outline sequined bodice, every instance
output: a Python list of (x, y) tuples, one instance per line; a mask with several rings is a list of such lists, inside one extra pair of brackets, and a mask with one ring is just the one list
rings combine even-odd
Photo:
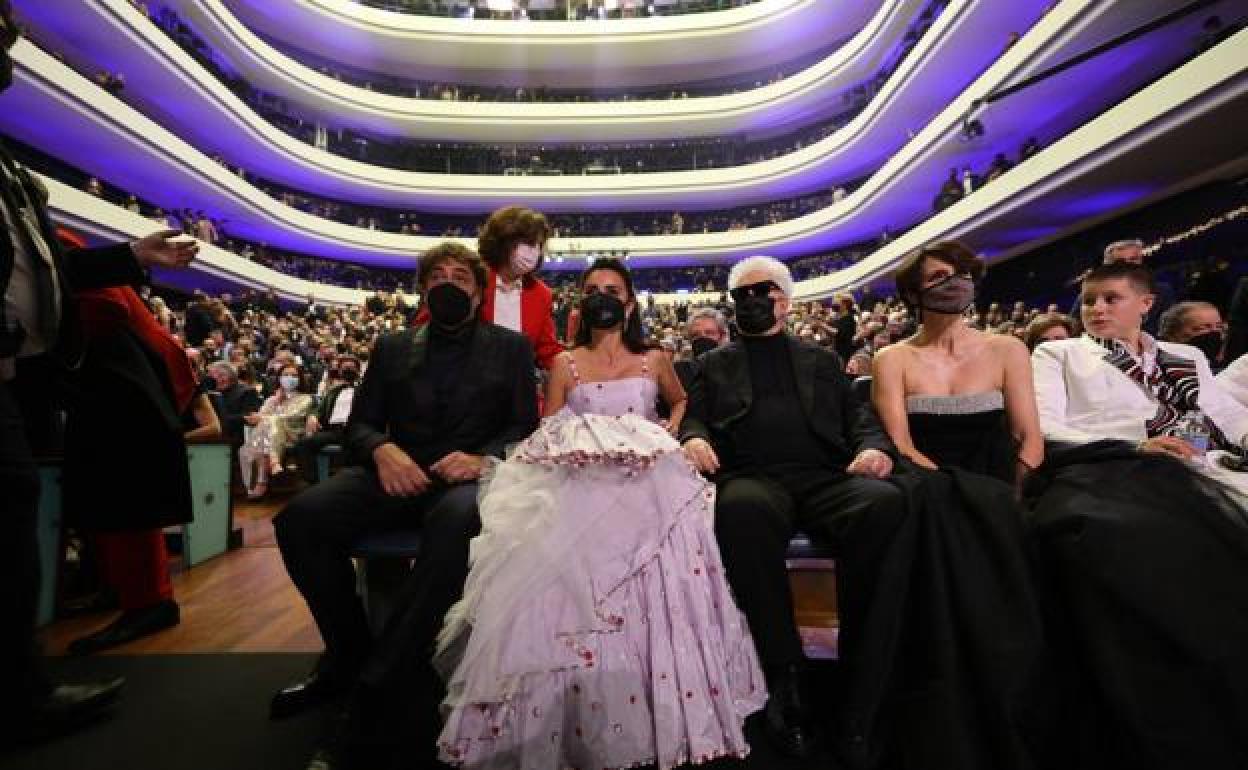
[(657, 385), (653, 379), (643, 376), (600, 382), (585, 382), (575, 385), (568, 395), (567, 405), (575, 414), (595, 414), (609, 416), (621, 416), (629, 414), (636, 414), (646, 419), (656, 420)]
[(999, 390), (981, 393), (953, 396), (909, 396), (906, 400), (910, 435), (917, 449), (941, 466), (953, 466), (993, 476), (1008, 481), (1013, 478), (1016, 447), (1007, 426), (1004, 407), (1004, 395)]

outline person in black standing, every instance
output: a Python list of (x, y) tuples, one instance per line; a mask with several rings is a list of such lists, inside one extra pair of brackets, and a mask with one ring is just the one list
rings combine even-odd
[[(813, 751), (808, 714), (801, 691), (804, 655), (793, 612), (785, 558), (789, 541), (798, 529), (835, 549), (841, 626), (840, 656), (851, 679), (847, 690), (865, 694), (844, 705), (846, 739), (854, 752), (864, 749), (872, 690), (852, 680), (883, 678), (877, 659), (891, 660), (889, 649), (876, 649), (877, 629), (893, 627), (900, 612), (909, 565), (886, 571), (890, 545), (908, 512), (903, 492), (885, 480), (893, 470), (896, 450), (870, 411), (854, 395), (839, 358), (831, 351), (797, 340), (785, 331), (794, 283), (786, 265), (770, 257), (750, 257), (733, 267), (728, 281), (742, 338), (701, 356), (689, 393), (689, 407), (679, 436), (689, 460), (717, 483), (715, 529), (730, 586), (750, 625), (770, 692), (764, 720), (768, 736), (786, 753), (804, 757)], [(893, 585), (885, 587), (882, 572)]]
[[(275, 519), (277, 540), (289, 575), (307, 602), (326, 649), (313, 674), (274, 695), (270, 714), (277, 719), (343, 695), (356, 686), (368, 664), (370, 685), (377, 685), (406, 660), (428, 663), (436, 634), (449, 607), (461, 594), (468, 569), (468, 543), (479, 530), (476, 484), (488, 457), (502, 457), (506, 446), (524, 438), (538, 426), (532, 349), (525, 336), (478, 319), (487, 269), (478, 254), (458, 244), (442, 243), (421, 256), (418, 279), (432, 319), (428, 325), (383, 337), (375, 346), (367, 371), (355, 393), (345, 437), (350, 451), (367, 464), (345, 470), (297, 495)], [(359, 596), (349, 553), (356, 540), (369, 533), (398, 529), (418, 529), (423, 543), (385, 633), (386, 644), (376, 650)]]
[[(71, 685), (55, 684), (45, 670), (35, 636), (36, 603), (40, 582), (36, 524), (40, 487), (34, 457), (49, 450), (53, 440), (54, 396), (82, 356), (82, 337), (75, 313), (73, 292), (80, 289), (144, 283), (144, 266), (185, 266), (197, 252), (194, 243), (171, 243), (172, 231), (158, 232), (133, 243), (98, 249), (61, 252), (46, 209), (46, 190), (0, 146), (0, 212), (7, 228), (0, 242), (0, 285), (4, 298), (0, 316), (0, 517), (6, 528), (0, 563), (0, 692), (0, 734), (15, 741), (48, 736), (86, 723), (115, 700), (123, 684), (119, 679)], [(8, 53), (19, 37), (9, 0), (0, 0), (0, 92), (12, 84), (14, 65)]]

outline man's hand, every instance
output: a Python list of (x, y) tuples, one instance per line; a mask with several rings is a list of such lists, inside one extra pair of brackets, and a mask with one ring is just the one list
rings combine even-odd
[(882, 479), (888, 476), (893, 470), (893, 461), (887, 454), (875, 449), (867, 449), (860, 452), (847, 468), (847, 472), (851, 474), (865, 476), (878, 479)]
[(431, 466), (430, 470), (449, 483), (457, 483), (477, 480), (480, 476), (484, 466), (484, 459), (480, 456), (457, 451), (445, 456)]
[(1159, 436), (1142, 441), (1138, 446), (1140, 451), (1167, 454), (1184, 460), (1193, 459), (1196, 455), (1196, 451), (1192, 446), (1182, 439), (1174, 436)]
[(426, 491), (431, 482), (420, 466), (416, 464), (406, 452), (393, 443), (385, 443), (373, 450), (373, 458), (377, 468), (380, 482), (384, 490), (388, 495), (400, 497), (419, 495)]
[(305, 425), (305, 432), (310, 435), (319, 432), (321, 428), (318, 418), (314, 415), (308, 415)]
[(139, 263), (144, 267), (183, 268), (197, 255), (199, 245), (193, 240), (175, 242), (170, 239), (184, 235), (181, 231), (171, 229), (155, 232), (132, 243), (132, 249)]
[(683, 444), (684, 453), (690, 462), (702, 473), (711, 474), (717, 472), (720, 466), (718, 458), (712, 446), (705, 440), (701, 438), (691, 438)]
[(246, 424), (250, 426), (254, 426), (258, 424), (261, 420), (261, 416), (257, 413), (253, 413), (244, 416), (243, 419)]

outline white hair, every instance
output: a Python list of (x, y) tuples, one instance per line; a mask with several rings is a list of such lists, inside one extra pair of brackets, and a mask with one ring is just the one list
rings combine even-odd
[(693, 323), (701, 319), (708, 319), (715, 323), (726, 343), (729, 333), (729, 329), (724, 316), (720, 311), (713, 307), (703, 307), (691, 312), (685, 325), (686, 331), (691, 328)]
[(794, 282), (790, 271), (787, 265), (773, 257), (767, 256), (750, 256), (737, 263), (731, 268), (728, 279), (729, 291), (741, 285), (742, 278), (748, 273), (756, 271), (765, 271), (771, 280), (777, 284), (786, 297), (792, 298), (794, 289)]
[(1127, 239), (1113, 242), (1109, 244), (1104, 248), (1103, 255), (1104, 260), (1108, 260), (1113, 257), (1115, 252), (1121, 249), (1134, 248), (1143, 249), (1145, 245), (1141, 239)]

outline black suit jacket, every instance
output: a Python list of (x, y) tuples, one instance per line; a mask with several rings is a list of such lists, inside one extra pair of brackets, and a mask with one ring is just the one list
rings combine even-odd
[(428, 460), (431, 446), (473, 454), (503, 457), (505, 447), (528, 436), (538, 424), (536, 389), (532, 348), (525, 335), (482, 321), (476, 328), (457, 393), (445, 422), (454, 426), (450, 435), (438, 435), (434, 391), (425, 366), (429, 329), (428, 325), (381, 337), (374, 347), (367, 370), (357, 388), (346, 433), (346, 442), (358, 459), (370, 464), (373, 450), (391, 440), (420, 463), (422, 456)]
[[(863, 449), (878, 449), (897, 459), (896, 450), (879, 423), (872, 409), (858, 400), (837, 354), (787, 335), (795, 378), (803, 411), (815, 436), (826, 444), (834, 455), (845, 457), (847, 462)], [(747, 353), (741, 340), (700, 355), (688, 392), (689, 400), (680, 435), (682, 443), (695, 437), (708, 440), (725, 463), (735, 455), (731, 433), (734, 425), (749, 412), (753, 399)], [(726, 467), (725, 474), (735, 475), (751, 469)]]
[[(127, 243), (102, 248), (62, 251), (46, 208), (47, 191), (16, 161), (0, 143), (0, 204), (9, 209), (11, 216), (17, 221), (18, 192), (12, 186), (19, 185), (33, 205), (41, 232), (51, 251), (57, 275), (56, 279), (62, 291), (62, 311), (57, 341), (52, 350), (54, 357), (71, 367), (78, 366), (83, 352), (83, 339), (76, 307), (72, 294), (76, 290), (145, 283), (146, 277)], [(0, 238), (0, 297), (6, 291), (15, 260), (12, 240), (6, 235)], [(0, 327), (0, 355), (13, 355), (19, 342)]]
[(232, 443), (241, 443), (243, 436), (244, 416), (258, 412), (262, 405), (261, 397), (254, 387), (246, 386), (236, 382), (221, 393), (221, 407), (219, 415), (225, 434)]

